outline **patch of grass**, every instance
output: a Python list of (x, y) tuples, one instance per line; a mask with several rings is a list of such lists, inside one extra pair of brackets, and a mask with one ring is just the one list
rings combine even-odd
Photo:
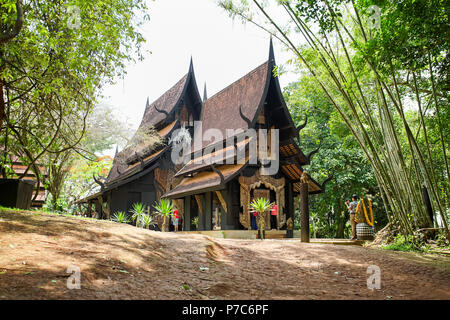
[(407, 237), (404, 237), (406, 236), (398, 234), (391, 243), (390, 243), (381, 247), (386, 250), (401, 251), (416, 251), (423, 252), (424, 250), (419, 248), (414, 244), (413, 239), (411, 236)]
[(67, 213), (54, 212), (50, 211), (40, 210), (36, 209), (26, 210), (15, 208), (9, 208), (0, 206), (0, 213), (4, 212), (5, 213), (17, 213), (30, 214), (34, 216), (43, 215), (48, 215), (61, 216), (79, 219), (86, 220), (99, 220), (95, 218), (85, 217), (74, 215)]
[(182, 286), (186, 291), (190, 290), (190, 287), (188, 285), (184, 284)]

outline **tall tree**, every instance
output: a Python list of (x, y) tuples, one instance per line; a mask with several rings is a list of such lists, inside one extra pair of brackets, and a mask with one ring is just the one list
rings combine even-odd
[[(429, 17), (420, 13), (420, 8), (427, 8), (426, 1), (407, 0), (401, 2), (401, 14), (396, 15), (391, 12), (398, 13), (397, 1), (391, 0), (375, 2), (371, 1), (329, 0), (286, 0), (273, 2), (271, 7), (267, 1), (238, 1), (224, 0), (219, 3), (233, 17), (239, 17), (260, 27), (274, 35), (294, 54), (298, 69), (314, 78), (354, 137), (371, 165), (392, 222), (398, 224), (403, 234), (413, 234), (416, 229), (432, 226), (432, 220), (426, 209), (425, 201), (422, 195), (422, 186), (430, 191), (434, 206), (439, 214), (448, 239), (450, 239), (447, 220), (447, 207), (439, 186), (448, 191), (448, 169), (443, 176), (434, 173), (434, 161), (427, 130), (423, 107), (427, 104), (423, 93), (431, 87), (434, 98), (447, 95), (434, 84), (433, 70), (441, 79), (443, 70), (431, 63), (448, 59), (448, 37), (437, 50), (427, 49), (429, 75), (418, 71), (419, 63), (408, 64), (394, 56), (386, 60), (374, 50), (371, 40), (387, 32), (393, 32), (392, 45), (403, 44), (402, 37), (407, 37), (406, 42), (414, 39), (416, 30), (423, 36), (436, 39), (436, 33), (420, 30), (420, 24), (428, 25), (437, 24), (439, 29), (448, 28), (448, 6), (440, 1), (431, 1), (440, 9), (432, 11), (433, 17), (432, 22), (426, 21)], [(422, 145), (405, 110), (407, 106), (416, 110), (421, 123), (420, 134), (425, 138)], [(285, 13), (286, 20), (281, 21), (278, 14), (272, 13), (275, 6)], [(415, 50), (421, 57), (408, 56), (419, 62), (426, 61), (421, 50)], [(373, 3), (379, 3), (388, 14), (380, 15)], [(391, 26), (406, 24), (401, 32), (396, 33)], [(433, 41), (416, 42), (406, 47), (422, 46)], [(405, 22), (400, 19), (407, 13), (415, 17)], [(400, 80), (406, 77), (413, 80), (406, 83)], [(443, 143), (440, 153), (446, 153), (446, 147)], [(435, 117), (441, 117), (438, 109)]]
[[(40, 180), (42, 176), (38, 164), (47, 155), (54, 156), (72, 150), (81, 142), (86, 131), (87, 118), (101, 93), (101, 86), (124, 74), (126, 62), (144, 58), (142, 47), (145, 40), (137, 29), (149, 18), (144, 0), (122, 0), (99, 1), (94, 0), (54, 1), (31, 0), (27, 1), (18, 1), (6, 0), (0, 7), (0, 29), (3, 35), (15, 35), (6, 37), (7, 41), (0, 42), (0, 142), (3, 150), (0, 159), (0, 168), (3, 176), (7, 175), (6, 167), (12, 155), (19, 156), (22, 162), (28, 166), (24, 175), (31, 169)], [(16, 27), (18, 20), (24, 20), (20, 28)]]

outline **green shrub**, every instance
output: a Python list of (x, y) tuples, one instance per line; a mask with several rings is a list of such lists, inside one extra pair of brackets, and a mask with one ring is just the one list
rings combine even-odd
[(382, 248), (387, 250), (402, 251), (417, 251), (417, 249), (414, 243), (413, 238), (412, 236), (405, 237), (404, 235), (399, 234), (394, 238), (393, 242), (390, 243), (386, 245), (382, 246)]
[(117, 211), (119, 212), (114, 213), (111, 219), (113, 221), (120, 223), (126, 223), (130, 222), (130, 221), (125, 213), (126, 212), (121, 211)]
[(134, 203), (130, 212), (132, 215), (131, 219), (134, 221), (136, 221), (136, 227), (144, 227), (144, 224), (143, 217), (145, 214), (145, 205), (141, 203)]

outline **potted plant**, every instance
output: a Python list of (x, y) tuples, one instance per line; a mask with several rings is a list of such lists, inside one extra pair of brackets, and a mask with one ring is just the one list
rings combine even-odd
[(171, 215), (173, 211), (173, 207), (172, 203), (169, 199), (161, 198), (159, 202), (155, 205), (154, 206), (155, 211), (156, 209), (156, 214), (162, 217), (163, 218), (162, 229), (163, 232), (166, 231), (167, 222), (167, 218)]
[(258, 239), (259, 237), (262, 241), (265, 237), (265, 226), (266, 212), (271, 208), (272, 204), (268, 199), (264, 198), (259, 198), (257, 199), (252, 201), (250, 205), (253, 210), (257, 213), (258, 235)]

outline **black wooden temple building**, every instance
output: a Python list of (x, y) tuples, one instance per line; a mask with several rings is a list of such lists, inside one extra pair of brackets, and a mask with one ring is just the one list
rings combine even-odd
[[(147, 103), (142, 121), (133, 142), (115, 156), (114, 163), (108, 177), (96, 179), (101, 186), (100, 192), (80, 201), (88, 204), (88, 210), (97, 212), (100, 217), (108, 218), (110, 214), (119, 211), (129, 212), (133, 203), (140, 202), (150, 207), (161, 197), (172, 199), (179, 210), (182, 230), (194, 230), (194, 221), (198, 221), (198, 230), (234, 230), (255, 228), (249, 209), (250, 200), (263, 196), (278, 204), (279, 212), (275, 228), (292, 230), (293, 225), (294, 199), (303, 189), (301, 185), (307, 184), (307, 194), (323, 193), (323, 187), (304, 173), (303, 166), (308, 165), (311, 157), (317, 150), (305, 155), (295, 141), (299, 132), (307, 123), (299, 127), (295, 126), (282, 95), (278, 79), (273, 73), (275, 62), (271, 40), (268, 60), (212, 97), (206, 98), (206, 89), (202, 100), (197, 87), (192, 62), (188, 73), (152, 104)], [(265, 175), (260, 161), (250, 161), (250, 148), (261, 143), (253, 136), (239, 135), (239, 129), (244, 132), (249, 129), (279, 130), (279, 151), (274, 153), (279, 161), (279, 169), (275, 174)], [(174, 131), (183, 127), (195, 136), (210, 129), (219, 129), (223, 136), (224, 141), (204, 142), (191, 150), (191, 159), (187, 164), (175, 165), (171, 159), (173, 143), (170, 139)], [(163, 143), (156, 144), (145, 138), (150, 133), (157, 136)], [(198, 152), (214, 146), (214, 157)], [(195, 121), (202, 121), (202, 132), (194, 132)], [(230, 136), (230, 129), (235, 131), (231, 145), (224, 140)], [(268, 155), (272, 154), (270, 133), (267, 140)], [(236, 162), (238, 150), (243, 151), (244, 159)], [(226, 161), (216, 161), (223, 154)], [(270, 220), (265, 224), (270, 227)]]

